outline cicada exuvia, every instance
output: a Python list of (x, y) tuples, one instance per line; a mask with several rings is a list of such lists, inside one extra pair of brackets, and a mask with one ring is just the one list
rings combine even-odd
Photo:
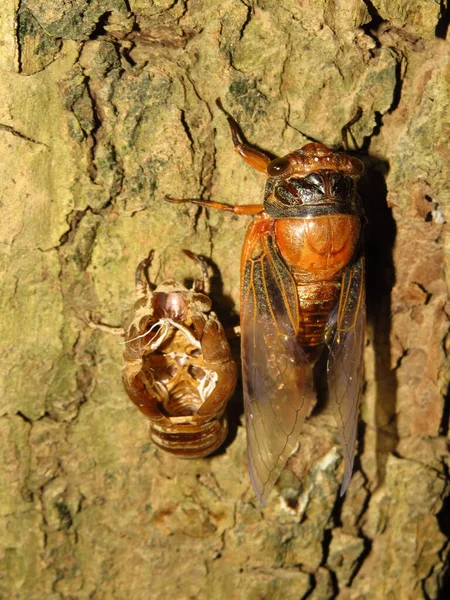
[[(146, 277), (146, 270), (152, 261), (153, 252), (138, 265), (136, 272), (136, 286), (138, 298), (131, 311), (124, 328), (115, 331), (125, 336), (123, 379), (125, 389), (130, 399), (150, 421), (150, 438), (158, 448), (182, 458), (195, 458), (207, 456), (217, 449), (224, 441), (228, 432), (226, 405), (234, 390), (237, 377), (237, 370), (224, 330), (215, 313), (211, 311), (211, 301), (209, 297), (209, 280), (204, 259), (185, 250), (187, 256), (198, 263), (202, 272), (202, 278), (195, 281), (191, 289), (172, 279), (166, 280), (155, 288)], [(93, 327), (106, 328), (91, 321)]]
[(257, 496), (263, 506), (287, 460), (297, 445), (304, 420), (309, 414), (316, 400), (313, 385), (313, 368), (324, 349), (328, 348), (327, 376), (329, 393), (338, 425), (345, 459), (345, 470), (340, 495), (345, 493), (350, 481), (353, 467), (358, 415), (358, 406), (362, 382), (365, 311), (364, 260), (362, 245), (362, 232), (365, 219), (356, 186), (363, 169), (361, 161), (343, 152), (334, 151), (319, 143), (310, 143), (284, 157), (273, 159), (240, 141), (236, 122), (228, 116), (236, 151), (252, 167), (268, 175), (263, 205), (232, 206), (205, 200), (168, 200), (174, 202), (193, 202), (207, 207), (255, 216), (247, 231), (241, 258), (241, 352), (250, 480)]

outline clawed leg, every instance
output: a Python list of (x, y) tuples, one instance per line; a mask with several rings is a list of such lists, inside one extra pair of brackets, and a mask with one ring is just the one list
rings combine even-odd
[(184, 249), (183, 253), (192, 260), (197, 262), (202, 272), (202, 280), (194, 280), (193, 290), (209, 295), (210, 289), (210, 279), (207, 270), (207, 266), (205, 261), (202, 257), (195, 254), (188, 250)]
[(124, 328), (120, 327), (116, 327), (99, 322), (93, 320), (90, 312), (87, 312), (85, 316), (86, 318), (86, 322), (89, 327), (93, 329), (102, 331), (113, 335), (117, 335), (124, 336), (125, 332)]
[(343, 144), (344, 148), (346, 151), (350, 149), (348, 141), (348, 136), (350, 136), (352, 142), (357, 151), (359, 149), (358, 145), (352, 132), (351, 129), (352, 126), (361, 119), (363, 112), (361, 108), (362, 107), (358, 107), (356, 112), (353, 118), (347, 123), (343, 126), (341, 132)]
[(154, 255), (154, 251), (150, 249), (148, 256), (141, 261), (138, 266), (136, 270), (135, 277), (135, 284), (136, 290), (139, 296), (144, 296), (148, 294), (148, 289), (150, 285), (151, 285), (146, 272), (151, 264)]
[(219, 108), (226, 115), (231, 132), (233, 142), (235, 149), (243, 159), (246, 162), (253, 168), (263, 173), (267, 173), (267, 167), (272, 159), (262, 152), (250, 147), (239, 140), (239, 127), (237, 123), (222, 106), (220, 99), (216, 99), (216, 104)]

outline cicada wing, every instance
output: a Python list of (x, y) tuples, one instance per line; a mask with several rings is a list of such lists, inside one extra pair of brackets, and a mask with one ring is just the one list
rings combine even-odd
[(295, 282), (274, 247), (273, 240), (269, 238), (260, 243), (262, 250), (257, 258), (250, 258), (245, 262), (242, 286), (241, 333), (244, 399), (246, 420), (249, 472), (252, 485), (260, 503), (264, 506), (268, 496), (287, 460), (296, 446), (304, 420), (309, 412), (313, 395), (312, 368), (296, 337), (298, 318), (298, 301)]
[(345, 493), (349, 485), (353, 468), (358, 420), (359, 399), (361, 394), (363, 370), (363, 355), (365, 335), (365, 292), (364, 275), (365, 269), (364, 258), (362, 255), (345, 274), (343, 280), (338, 308), (330, 317), (329, 327), (333, 329), (333, 335), (329, 344), (329, 355), (327, 368), (329, 392), (338, 426), (345, 460), (345, 471), (341, 489), (341, 496)]

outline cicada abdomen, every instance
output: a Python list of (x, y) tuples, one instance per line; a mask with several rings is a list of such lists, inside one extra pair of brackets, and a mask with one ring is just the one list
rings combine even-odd
[(136, 281), (139, 297), (132, 310), (125, 327), (125, 341), (123, 379), (126, 392), (139, 409), (150, 421), (150, 437), (154, 444), (161, 449), (182, 458), (204, 457), (210, 454), (224, 442), (227, 432), (226, 405), (235, 388), (237, 371), (224, 330), (211, 308), (211, 302), (207, 294), (209, 286), (205, 262), (199, 257), (185, 250), (186, 255), (197, 262), (202, 270), (202, 280), (194, 283), (193, 288), (189, 290), (179, 282), (172, 280), (165, 281), (152, 290), (144, 275), (145, 269), (151, 263), (152, 253), (139, 265), (136, 274)]

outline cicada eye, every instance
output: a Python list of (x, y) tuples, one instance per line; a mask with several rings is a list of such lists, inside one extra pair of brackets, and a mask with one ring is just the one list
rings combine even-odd
[(272, 161), (271, 161), (267, 168), (267, 173), (271, 176), (276, 176), (281, 174), (286, 171), (290, 164), (289, 160), (286, 158), (278, 158)]

